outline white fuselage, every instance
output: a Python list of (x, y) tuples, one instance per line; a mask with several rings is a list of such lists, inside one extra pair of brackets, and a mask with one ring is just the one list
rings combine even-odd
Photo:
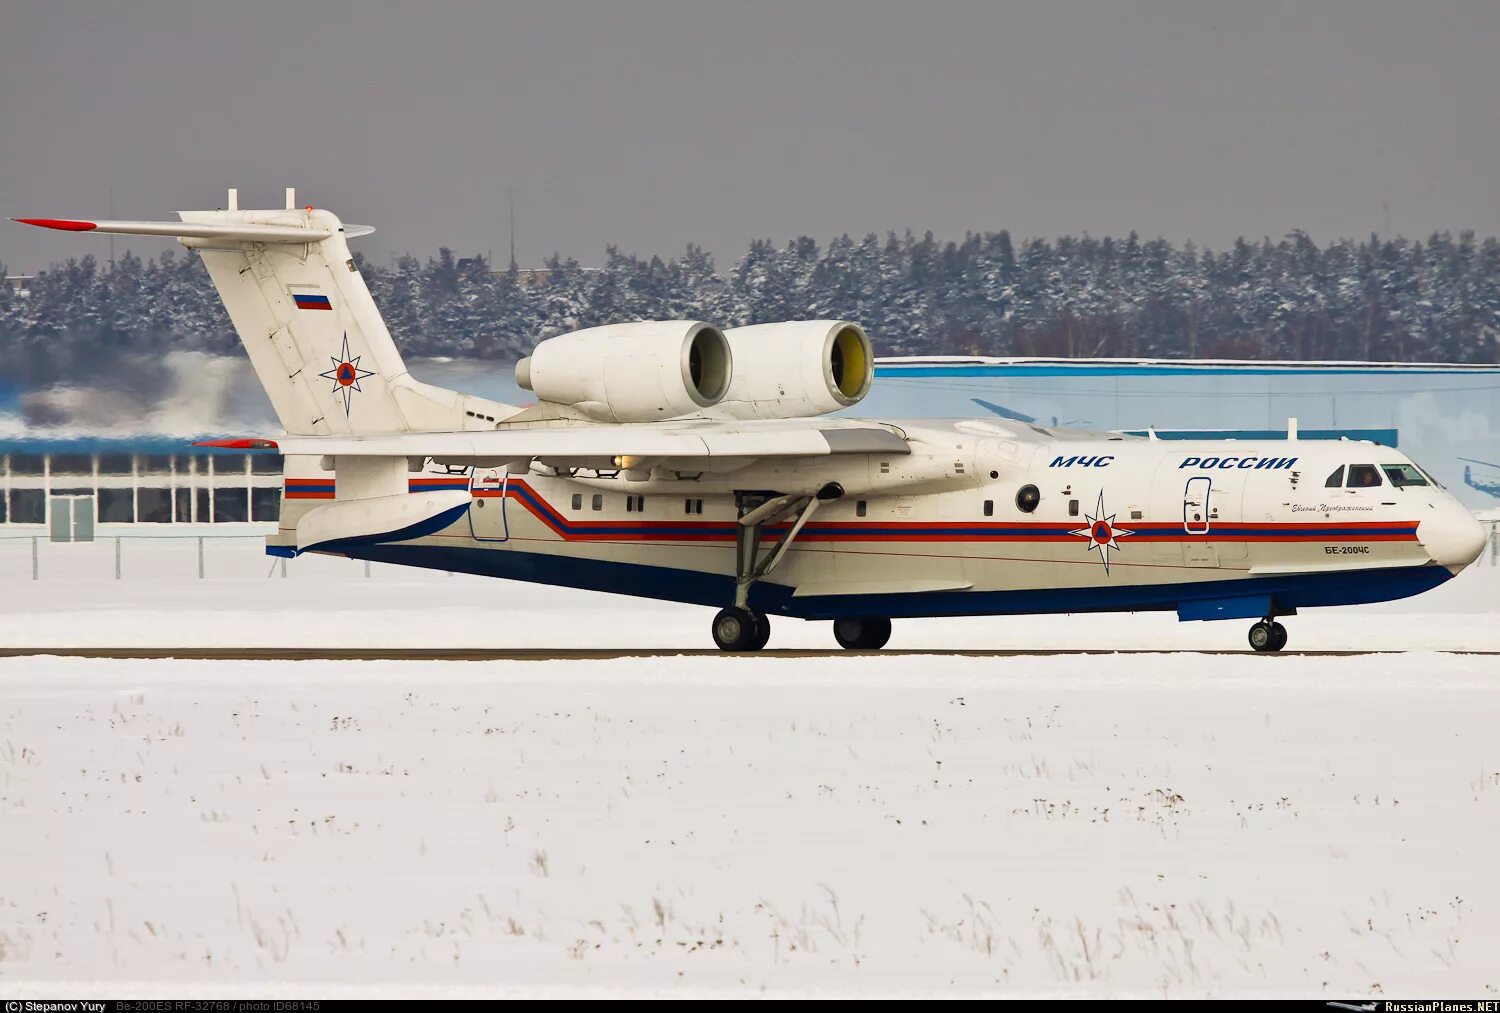
[[(719, 470), (554, 473), (545, 467), (519, 474), (500, 468), (412, 475), (412, 489), (470, 488), (472, 501), (465, 518), (414, 540), (349, 549), (356, 557), (715, 605), (733, 596), (739, 493), (809, 493), (836, 482), (843, 497), (819, 504), (776, 569), (755, 586), (751, 601), (765, 613), (814, 618), (1176, 609), (1185, 620), (1287, 614), (1297, 608), (1399, 598), (1436, 586), (1478, 555), (1484, 535), (1470, 513), (1392, 448), (1350, 441), (1162, 441), (1049, 429), (996, 420), (895, 422), (911, 444), (911, 455), (846, 455), (785, 463), (711, 464)], [(282, 543), (307, 507), (335, 495), (332, 475), (307, 469), (315, 461), (290, 458)], [(785, 522), (767, 532), (771, 545), (789, 525)]]

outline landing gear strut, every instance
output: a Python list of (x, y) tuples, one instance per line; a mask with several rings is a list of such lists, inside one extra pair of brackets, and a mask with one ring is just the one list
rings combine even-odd
[[(837, 483), (829, 482), (813, 495), (779, 495), (772, 492), (736, 492), (737, 509), (735, 594), (733, 605), (720, 611), (714, 619), (712, 630), (716, 645), (724, 651), (754, 651), (763, 649), (771, 635), (768, 618), (749, 604), (750, 592), (754, 584), (766, 576), (783, 560), (791, 545), (820, 504), (843, 497), (844, 489)], [(765, 527), (776, 523), (793, 514), (797, 515), (790, 528), (763, 558), (759, 547)]]
[(1257, 652), (1278, 652), (1285, 647), (1288, 637), (1285, 627), (1269, 616), (1251, 626), (1248, 636), (1249, 645)]

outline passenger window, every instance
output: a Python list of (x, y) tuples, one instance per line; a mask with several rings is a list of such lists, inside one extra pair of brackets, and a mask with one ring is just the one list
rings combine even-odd
[(1344, 470), (1344, 466), (1340, 465), (1328, 478), (1325, 483), (1325, 487), (1330, 488), (1340, 488), (1343, 486)]
[(603, 495), (593, 495), (591, 506), (594, 511), (598, 511), (602, 510), (603, 500)]
[(1346, 488), (1368, 488), (1381, 486), (1382, 482), (1379, 470), (1372, 464), (1349, 465)]
[(1410, 486), (1428, 486), (1427, 480), (1415, 466), (1406, 464), (1381, 466), (1393, 487), (1402, 488)]
[(863, 500), (858, 500), (856, 503), (856, 515), (860, 517), (866, 516), (867, 512), (867, 501)]
[(571, 498), (571, 506), (574, 511), (582, 509), (582, 494), (573, 494)]
[(1069, 499), (1069, 515), (1075, 517), (1079, 515), (1080, 507), (1079, 500), (1075, 499)]
[(983, 515), (987, 517), (993, 516), (994, 512), (994, 505), (993, 500), (985, 500), (983, 503)]

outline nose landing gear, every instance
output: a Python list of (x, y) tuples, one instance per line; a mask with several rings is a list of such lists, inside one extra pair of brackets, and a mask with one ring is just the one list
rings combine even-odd
[(1254, 624), (1250, 629), (1248, 639), (1250, 646), (1257, 652), (1277, 652), (1283, 649), (1287, 643), (1288, 635), (1284, 626), (1268, 617)]

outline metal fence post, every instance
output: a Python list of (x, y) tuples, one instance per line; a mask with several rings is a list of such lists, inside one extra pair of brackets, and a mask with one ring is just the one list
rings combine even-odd
[(205, 574), (204, 563), (204, 536), (199, 536), (197, 540), (198, 554), (198, 578), (203, 579)]
[(32, 578), (34, 581), (39, 580), (39, 540), (38, 536), (33, 536), (31, 540), (32, 542)]
[(286, 559), (287, 558), (283, 557), (279, 560), (280, 566), (280, 574), (281, 578), (285, 579), (287, 574)]
[(364, 575), (367, 579), (371, 574), (370, 563), (368, 560), (364, 560)]
[(115, 579), (120, 580), (122, 575), (121, 570), (121, 536), (117, 535), (115, 539)]

